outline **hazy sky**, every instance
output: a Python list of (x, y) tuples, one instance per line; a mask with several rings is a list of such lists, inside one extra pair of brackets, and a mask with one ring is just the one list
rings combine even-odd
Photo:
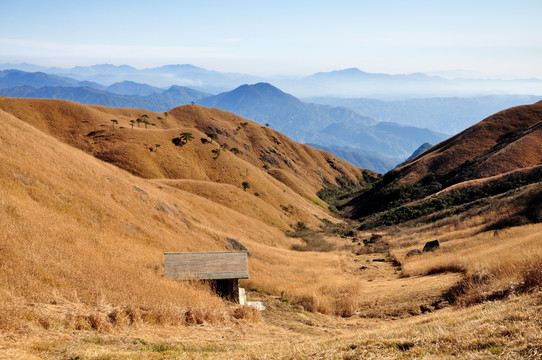
[(138, 1), (94, 0), (0, 0), (0, 63), (16, 63), (25, 62), (49, 66), (69, 67), (102, 63), (127, 64), (140, 68), (187, 63), (218, 71), (250, 73), (255, 75), (294, 74), (306, 75), (316, 72), (356, 67), (369, 72), (404, 73), (464, 69), (504, 78), (515, 77), (542, 77), (542, 0), (468, 0), (442, 0), (420, 1), (415, 0), (305, 1), (173, 0)]

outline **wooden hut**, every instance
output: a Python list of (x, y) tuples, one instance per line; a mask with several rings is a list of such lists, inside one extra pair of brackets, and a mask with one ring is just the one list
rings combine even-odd
[(174, 253), (172, 252), (164, 253), (165, 258), (164, 265), (164, 277), (177, 280), (209, 280), (219, 295), (235, 302), (239, 302), (239, 288), (238, 279), (248, 279), (248, 251), (227, 251), (225, 252), (207, 252), (185, 253)]

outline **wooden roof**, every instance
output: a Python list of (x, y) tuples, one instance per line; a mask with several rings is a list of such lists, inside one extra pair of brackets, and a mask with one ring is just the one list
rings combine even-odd
[(248, 278), (248, 251), (228, 251), (226, 252), (207, 252), (185, 253), (164, 253), (165, 258), (164, 267), (164, 277), (174, 279), (244, 279)]

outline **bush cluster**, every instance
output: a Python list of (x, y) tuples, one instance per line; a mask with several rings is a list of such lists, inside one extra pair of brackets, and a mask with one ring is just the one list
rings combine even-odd
[[(515, 180), (502, 182), (485, 186), (481, 188), (475, 188), (471, 187), (458, 190), (453, 190), (441, 195), (413, 205), (406, 205), (393, 208), (395, 206), (410, 202), (419, 199), (423, 191), (416, 185), (407, 185), (401, 187), (392, 192), (398, 197), (397, 200), (390, 202), (388, 206), (391, 210), (384, 213), (379, 217), (379, 223), (386, 226), (395, 225), (439, 211), (452, 208), (456, 206), (473, 202), (480, 199), (499, 194), (521, 187), (528, 184), (528, 180), (524, 179), (519, 179)], [(449, 215), (454, 214), (451, 211)]]

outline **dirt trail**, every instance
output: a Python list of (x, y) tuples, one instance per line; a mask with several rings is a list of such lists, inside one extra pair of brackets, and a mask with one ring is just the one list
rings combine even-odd
[[(365, 244), (361, 241), (355, 240), (350, 240), (353, 244), (349, 261), (343, 264), (344, 271), (354, 275), (362, 284), (366, 296), (357, 314), (362, 317), (397, 318), (402, 318), (433, 311), (449, 306), (442, 295), (461, 280), (461, 275), (456, 273), (445, 273), (423, 276), (403, 277), (401, 266), (390, 257), (387, 249), (387, 244), (382, 238), (373, 243)], [(349, 241), (338, 237), (332, 242), (343, 241)]]

